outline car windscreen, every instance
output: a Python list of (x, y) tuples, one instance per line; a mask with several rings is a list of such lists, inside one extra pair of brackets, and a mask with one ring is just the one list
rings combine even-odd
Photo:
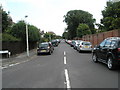
[(46, 43), (42, 43), (38, 46), (41, 47), (48, 47), (48, 44)]
[(91, 45), (91, 43), (89, 42), (83, 42), (83, 45)]
[(52, 40), (51, 42), (58, 42), (56, 40)]

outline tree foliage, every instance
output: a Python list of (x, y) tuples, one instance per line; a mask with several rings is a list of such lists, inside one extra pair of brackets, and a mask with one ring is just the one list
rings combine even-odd
[(115, 29), (119, 29), (120, 27), (120, 1), (118, 2), (113, 2), (115, 3), (111, 2), (107, 2), (107, 7), (104, 8), (106, 9), (102, 11), (103, 19), (101, 19), (101, 24), (103, 24), (103, 29), (107, 30), (107, 31)]
[(0, 12), (2, 15), (2, 32), (5, 32), (12, 24), (12, 19), (9, 15), (9, 11), (7, 14), (7, 12), (3, 10), (2, 6), (0, 6)]
[[(19, 38), (23, 41), (26, 41), (26, 23), (23, 21), (19, 21), (18, 23), (14, 24), (12, 28), (11, 27), (10, 35), (11, 33), (14, 37)], [(28, 34), (29, 38), (28, 36), (29, 40), (30, 41), (39, 41), (40, 39), (40, 34), (38, 28), (32, 25), (28, 25), (28, 30), (29, 36)]]
[[(7, 12), (3, 10), (2, 6), (0, 6), (0, 13), (2, 16), (2, 32), (0, 40), (5, 41), (26, 41), (26, 24), (24, 21), (20, 21), (17, 23), (13, 23), (12, 19), (9, 14), (9, 11), (7, 14)], [(32, 41), (36, 42), (40, 40), (41, 38), (39, 29), (33, 25), (31, 25), (27, 24), (28, 26), (28, 32), (29, 36), (28, 34), (29, 38), (28, 36), (30, 42), (34, 42)]]
[(45, 40), (48, 41), (52, 41), (50, 40), (55, 39), (56, 35), (52, 33), (46, 32), (44, 35)]
[(24, 21), (19, 21), (18, 23), (14, 24), (12, 28), (11, 29), (10, 34), (17, 38), (19, 38), (23, 41), (27, 40), (26, 39), (26, 25)]
[(78, 28), (77, 29), (77, 37), (83, 38), (81, 37), (88, 34), (92, 34), (91, 33), (89, 26), (86, 24), (79, 24)]
[(29, 41), (40, 41), (41, 36), (40, 35), (39, 29), (36, 27), (32, 25), (29, 25), (28, 29), (29, 31)]
[(62, 36), (64, 40), (65, 39), (69, 39), (69, 37), (68, 32), (64, 32)]
[(93, 28), (94, 30), (94, 26), (95, 18), (94, 20), (92, 14), (91, 14), (88, 12), (80, 10), (72, 10), (68, 12), (64, 17), (64, 22), (66, 22), (67, 26), (68, 33), (70, 34), (70, 38), (72, 39), (72, 38), (76, 37), (77, 34), (76, 33), (77, 27), (78, 29), (79, 24), (87, 24), (89, 27), (92, 33), (94, 33)]
[(19, 41), (21, 40), (11, 35), (6, 33), (2, 33), (1, 35), (0, 33), (0, 41)]

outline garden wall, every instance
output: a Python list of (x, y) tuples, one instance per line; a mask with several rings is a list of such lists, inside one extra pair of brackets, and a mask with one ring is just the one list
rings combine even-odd
[(111, 30), (113, 31), (104, 32), (96, 34), (88, 35), (82, 37), (82, 40), (86, 41), (90, 41), (91, 42), (93, 46), (97, 45), (101, 42), (108, 37), (120, 37), (120, 30)]
[[(9, 42), (2, 42), (2, 50), (8, 50), (12, 53), (10, 54), (13, 55), (21, 53), (25, 51), (26, 51), (26, 43), (18, 41), (13, 41)], [(35, 42), (29, 42), (29, 48), (30, 50), (36, 48), (37, 47), (37, 43)]]

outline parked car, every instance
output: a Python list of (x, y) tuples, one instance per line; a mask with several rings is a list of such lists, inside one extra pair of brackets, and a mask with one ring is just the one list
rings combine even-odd
[(74, 41), (73, 39), (70, 45), (72, 47), (74, 47), (75, 43), (75, 39)]
[(73, 40), (66, 40), (66, 43), (70, 45), (72, 41)]
[(80, 44), (81, 40), (76, 40), (73, 47), (76, 51), (77, 49), (77, 48)]
[(61, 41), (60, 39), (56, 39), (59, 44)]
[(52, 40), (51, 42), (54, 47), (57, 47), (59, 43), (57, 40)]
[(77, 47), (77, 51), (82, 52), (83, 51), (87, 51), (91, 52), (92, 50), (92, 44), (89, 42), (85, 41), (81, 41)]
[(94, 47), (93, 51), (92, 58), (94, 62), (99, 62), (97, 61), (107, 64), (107, 66), (111, 71), (111, 69), (115, 69), (116, 67), (116, 66), (120, 65), (120, 37), (112, 37), (105, 39), (105, 40), (95, 47)]
[(42, 53), (47, 53), (51, 55), (51, 53), (53, 53), (54, 48), (50, 42), (45, 42), (41, 43), (38, 45), (37, 54), (38, 55)]

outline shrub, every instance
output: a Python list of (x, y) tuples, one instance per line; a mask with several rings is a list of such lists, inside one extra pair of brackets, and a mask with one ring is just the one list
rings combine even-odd
[(5, 33), (1, 34), (0, 35), (0, 41), (20, 41), (20, 39), (13, 36), (9, 34)]

